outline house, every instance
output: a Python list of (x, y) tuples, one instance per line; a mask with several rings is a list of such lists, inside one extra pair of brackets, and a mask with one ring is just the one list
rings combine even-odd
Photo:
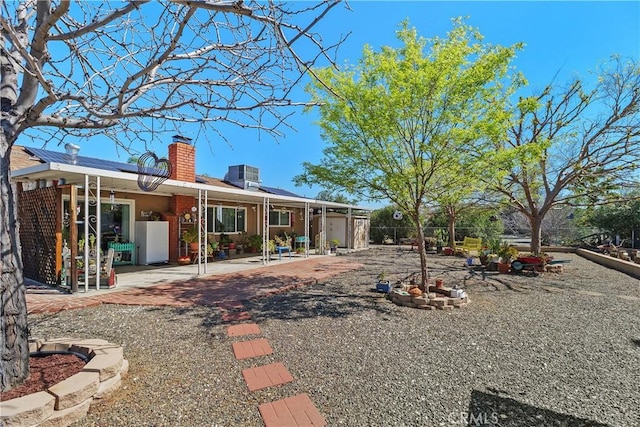
[[(168, 158), (159, 159), (153, 154), (147, 155), (142, 170), (138, 165), (82, 156), (77, 146), (68, 143), (64, 152), (14, 145), (11, 156), (11, 176), (18, 189), (18, 215), (25, 277), (52, 285), (59, 284), (67, 269), (63, 268), (63, 254), (78, 262), (71, 263), (71, 277), (75, 279), (79, 269), (89, 276), (100, 270), (101, 255), (109, 248), (115, 249), (115, 263), (148, 264), (177, 261), (188, 256), (206, 270), (207, 257), (201, 255), (212, 242), (224, 243), (251, 235), (261, 237), (264, 263), (270, 262), (268, 242), (277, 235), (297, 236), (306, 256), (311, 246), (323, 254), (328, 241), (327, 224), (338, 230), (341, 246), (351, 249), (367, 248), (369, 239), (369, 211), (360, 207), (305, 198), (291, 192), (262, 185), (258, 168), (246, 165), (230, 166), (224, 179), (196, 175), (195, 167), (196, 149), (188, 138), (176, 135), (168, 148)], [(186, 243), (188, 234), (193, 234), (200, 250), (190, 250)]]

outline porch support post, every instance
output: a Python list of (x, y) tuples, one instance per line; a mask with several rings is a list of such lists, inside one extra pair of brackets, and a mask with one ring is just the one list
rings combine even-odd
[(326, 243), (327, 239), (326, 232), (326, 206), (324, 203), (321, 208), (321, 214), (319, 239), (320, 253), (325, 256), (326, 253)]
[(59, 286), (64, 284), (61, 279), (65, 276), (66, 271), (64, 270), (65, 266), (65, 261), (62, 254), (64, 244), (62, 236), (62, 220), (63, 222), (62, 213), (62, 190), (58, 185), (56, 189), (55, 219), (55, 225), (56, 247), (55, 251), (56, 255), (56, 268), (57, 282)]
[(96, 236), (96, 279), (96, 290), (100, 290), (101, 263), (101, 185), (100, 176), (96, 176), (96, 200), (97, 198), (96, 207), (96, 226), (95, 230)]
[(366, 213), (366, 217), (367, 223), (365, 227), (365, 247), (368, 249), (370, 246), (370, 237), (371, 217), (371, 211), (367, 210)]
[(266, 264), (270, 262), (269, 236), (269, 210), (270, 202), (268, 197), (263, 198), (262, 227), (262, 231), (263, 241), (262, 248), (263, 264)]
[(305, 235), (304, 250), (305, 258), (309, 258), (309, 239), (310, 241), (309, 232), (309, 212), (310, 206), (309, 202), (305, 202), (304, 209), (305, 209), (304, 218)]
[(84, 284), (85, 292), (88, 292), (89, 274), (89, 194), (89, 176), (85, 174), (84, 177), (84, 214), (83, 218), (84, 228), (84, 272)]
[(210, 242), (208, 242), (208, 217), (207, 213), (208, 199), (208, 190), (204, 190), (204, 200), (201, 204), (203, 210), (204, 218), (204, 236), (203, 236), (205, 252), (204, 265), (204, 273), (206, 274), (208, 270), (208, 256), (209, 246)]
[(69, 206), (70, 214), (69, 234), (70, 242), (69, 241), (70, 249), (70, 258), (71, 290), (72, 293), (78, 293), (78, 274), (76, 258), (78, 254), (78, 241), (77, 218), (77, 185), (70, 185), (70, 202)]
[(353, 230), (352, 210), (349, 206), (347, 216), (348, 225), (347, 223), (347, 249), (349, 252), (352, 248)]
[(201, 188), (198, 191), (197, 203), (198, 203), (197, 229), (198, 231), (198, 250), (197, 254), (198, 258), (198, 267), (197, 274), (200, 275), (202, 274), (202, 250), (203, 242), (202, 230), (203, 226), (202, 209), (202, 197), (203, 197)]

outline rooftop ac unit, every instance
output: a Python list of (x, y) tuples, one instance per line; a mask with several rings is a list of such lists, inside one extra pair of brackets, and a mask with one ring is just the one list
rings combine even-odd
[(247, 190), (257, 190), (260, 186), (259, 168), (246, 165), (237, 165), (235, 166), (229, 166), (226, 178), (230, 183)]

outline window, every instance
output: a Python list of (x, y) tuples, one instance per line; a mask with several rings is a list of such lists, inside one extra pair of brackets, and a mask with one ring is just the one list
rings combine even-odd
[(269, 213), (269, 226), (290, 226), (290, 222), (291, 212), (289, 211), (281, 211), (271, 210)]
[[(133, 201), (117, 201), (113, 203), (106, 202), (102, 198), (100, 206), (100, 216), (101, 228), (100, 233), (102, 250), (106, 250), (109, 242), (117, 241), (120, 242), (129, 242), (131, 238), (133, 230), (133, 218), (134, 206)], [(63, 239), (69, 242), (70, 201), (66, 195), (63, 204), (63, 211), (62, 216), (63, 222), (62, 227)], [(84, 206), (84, 201), (81, 197), (78, 201), (77, 230), (78, 239), (84, 238), (84, 221), (85, 217)], [(95, 203), (89, 205), (90, 234), (94, 234), (93, 228), (97, 225), (96, 221), (97, 211)]]
[(246, 208), (242, 207), (228, 207), (219, 206), (215, 207), (207, 207), (207, 232), (212, 233), (240, 233), (246, 231)]

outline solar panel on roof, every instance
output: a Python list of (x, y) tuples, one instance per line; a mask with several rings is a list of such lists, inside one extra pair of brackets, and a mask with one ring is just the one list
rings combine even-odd
[(294, 197), (302, 197), (298, 195), (289, 191), (278, 188), (268, 187), (264, 186), (262, 186), (259, 188), (269, 193), (276, 195)]
[[(65, 153), (37, 148), (25, 147), (27, 151), (39, 158), (46, 163), (59, 163), (92, 168), (94, 169), (107, 170), (118, 172), (138, 173), (138, 169), (137, 164), (133, 164), (117, 162), (89, 157), (81, 156), (77, 156), (74, 164), (70, 156)], [(152, 174), (161, 173), (153, 170), (145, 172)]]

